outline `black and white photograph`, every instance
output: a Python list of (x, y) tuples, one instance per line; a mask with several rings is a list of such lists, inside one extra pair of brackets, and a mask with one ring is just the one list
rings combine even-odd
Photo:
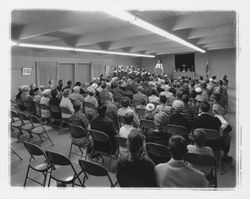
[[(6, 129), (2, 134), (6, 134), (5, 154), (6, 158), (6, 185), (9, 193), (14, 196), (15, 191), (33, 194), (32, 190), (38, 190), (40, 194), (54, 192), (65, 198), (61, 190), (84, 196), (85, 191), (90, 190), (105, 193), (114, 192), (135, 190), (139, 194), (149, 190), (153, 198), (155, 192), (162, 191), (161, 195), (174, 191), (180, 194), (186, 191), (203, 195), (207, 192), (230, 195), (241, 190), (245, 175), (242, 169), (245, 164), (242, 154), (244, 143), (249, 141), (243, 137), (245, 133), (240, 114), (240, 109), (242, 102), (246, 105), (239, 96), (243, 88), (239, 86), (241, 81), (247, 85), (249, 78), (241, 65), (242, 54), (246, 53), (241, 44), (241, 36), (244, 32), (239, 16), (243, 6), (222, 9), (220, 4), (215, 9), (172, 7), (160, 2), (162, 6), (155, 8), (137, 6), (133, 8), (108, 6), (102, 9), (100, 5), (89, 9), (74, 6), (66, 7), (17, 6), (13, 3), (5, 14), (9, 18), (7, 34), (9, 41), (6, 47), (7, 54), (6, 72), (2, 76), (8, 76), (9, 92), (5, 92), (7, 114), (4, 118)], [(241, 78), (242, 72), (246, 79)]]

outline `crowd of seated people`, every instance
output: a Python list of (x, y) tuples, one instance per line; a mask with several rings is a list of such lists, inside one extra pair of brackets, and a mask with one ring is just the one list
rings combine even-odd
[[(211, 149), (204, 146), (204, 141), (205, 137), (204, 132), (194, 130), (198, 128), (204, 128), (213, 129), (221, 132), (221, 147), (224, 153), (222, 160), (225, 162), (231, 162), (232, 158), (228, 155), (230, 148), (230, 125), (225, 118), (228, 102), (227, 90), (228, 82), (225, 76), (222, 80), (216, 81), (216, 75), (206, 80), (202, 78), (198, 79), (193, 79), (185, 77), (181, 77), (175, 80), (170, 80), (167, 75), (161, 76), (152, 74), (145, 70), (140, 70), (134, 69), (131, 71), (115, 71), (112, 77), (107, 77), (101, 76), (95, 79), (88, 84), (83, 84), (77, 81), (73, 87), (70, 79), (65, 87), (61, 79), (56, 86), (50, 81), (48, 87), (32, 85), (19, 87), (16, 97), (16, 101), (20, 110), (26, 110), (44, 119), (49, 123), (51, 118), (60, 118), (67, 119), (73, 123), (82, 126), (84, 130), (88, 131), (92, 129), (101, 131), (108, 135), (113, 145), (116, 145), (114, 136), (119, 135), (128, 139), (128, 148), (119, 148), (124, 154), (117, 164), (117, 174), (120, 179), (129, 172), (132, 177), (138, 177), (150, 182), (147, 186), (202, 187), (206, 187), (207, 183), (202, 171), (198, 171), (185, 164), (183, 159), (185, 154), (189, 151), (195, 152), (208, 151), (212, 155)], [(172, 159), (168, 163), (160, 164), (155, 167), (154, 163), (144, 157), (144, 152), (145, 146), (144, 142), (154, 142), (169, 147)], [(190, 137), (172, 136), (167, 131), (168, 124), (179, 125), (185, 127), (190, 134), (193, 133), (193, 140), (188, 140)], [(143, 132), (143, 136), (140, 127), (140, 118), (153, 121), (155, 129), (149, 129)], [(40, 104), (48, 106), (53, 105), (63, 108), (67, 108), (68, 112), (54, 113), (49, 109), (44, 110), (40, 108)], [(145, 109), (144, 116), (139, 116), (138, 109)], [(87, 142), (84, 138), (79, 138), (79, 142)], [(191, 146), (186, 144), (193, 141), (194, 145)]]

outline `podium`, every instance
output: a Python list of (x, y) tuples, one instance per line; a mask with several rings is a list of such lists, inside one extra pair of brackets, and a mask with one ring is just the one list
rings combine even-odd
[(173, 79), (178, 79), (178, 77), (183, 77), (181, 76), (190, 77), (193, 78), (191, 79), (195, 78), (195, 73), (193, 72), (173, 72), (172, 76), (173, 74)]

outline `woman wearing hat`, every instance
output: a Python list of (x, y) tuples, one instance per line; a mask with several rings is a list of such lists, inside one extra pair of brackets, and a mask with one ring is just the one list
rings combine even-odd
[(145, 115), (145, 119), (152, 120), (154, 119), (155, 111), (155, 107), (153, 103), (148, 103), (146, 106)]

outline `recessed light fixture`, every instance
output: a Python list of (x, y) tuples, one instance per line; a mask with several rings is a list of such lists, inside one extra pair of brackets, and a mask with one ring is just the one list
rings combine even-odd
[(15, 46), (31, 48), (48, 49), (56, 50), (73, 51), (80, 52), (97, 53), (103, 54), (118, 55), (126, 56), (141, 57), (153, 58), (156, 56), (152, 55), (139, 54), (133, 53), (127, 53), (123, 52), (109, 51), (102, 50), (86, 49), (80, 48), (64, 47), (60, 46), (44, 45), (37, 44), (19, 43), (18, 42), (13, 44)]
[(125, 11), (118, 11), (108, 10), (105, 12), (115, 17), (123, 20), (142, 28), (152, 32), (156, 34), (160, 35), (168, 39), (170, 39), (176, 42), (193, 49), (202, 53), (205, 53), (206, 51), (184, 40), (162, 29), (147, 22), (141, 19), (140, 19), (133, 15)]

